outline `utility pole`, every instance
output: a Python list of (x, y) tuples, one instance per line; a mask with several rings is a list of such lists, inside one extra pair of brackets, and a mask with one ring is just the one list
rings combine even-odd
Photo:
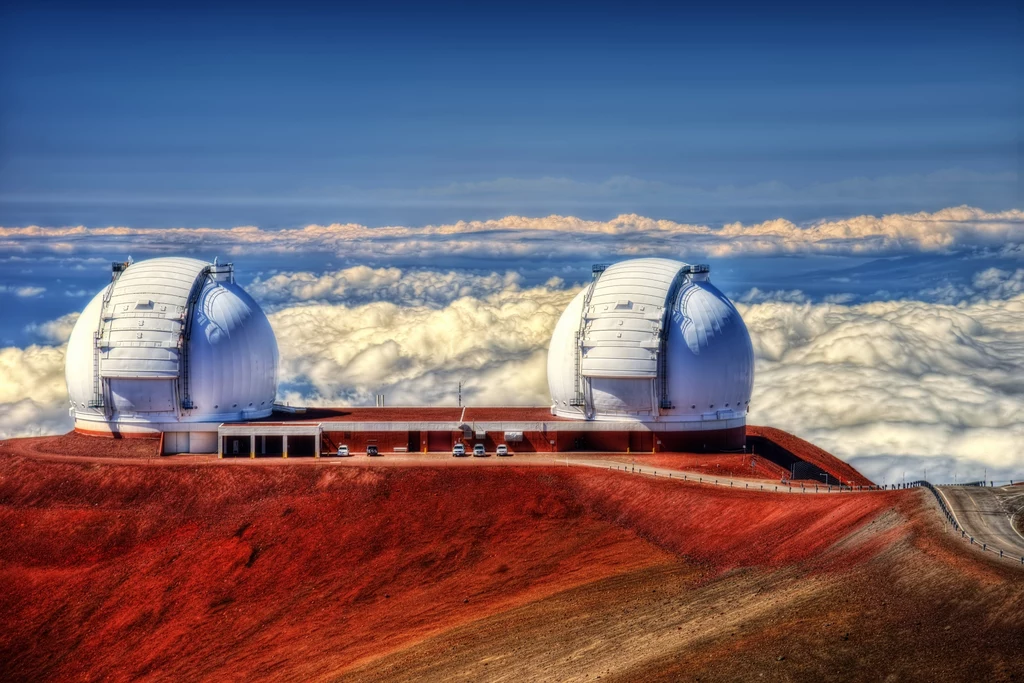
[(458, 406), (460, 407), (462, 406), (461, 393), (462, 386), (462, 382), (461, 380), (458, 384)]

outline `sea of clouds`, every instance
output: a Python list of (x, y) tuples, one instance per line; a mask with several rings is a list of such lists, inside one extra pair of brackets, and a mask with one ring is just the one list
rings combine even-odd
[[(839, 295), (816, 301), (798, 289), (745, 291), (734, 297), (755, 343), (756, 377), (750, 422), (787, 429), (845, 458), (878, 482), (927, 477), (936, 481), (1024, 478), (1024, 268), (980, 267), (966, 283), (940, 285), (891, 300), (859, 301)], [(540, 284), (528, 284), (518, 271), (470, 272), (456, 269), (356, 266), (331, 270), (274, 272), (256, 278), (247, 289), (267, 308), (281, 351), (280, 400), (298, 404), (366, 404), (382, 392), (390, 405), (455, 404), (460, 381), (464, 400), (473, 405), (547, 405), (546, 349), (555, 322), (580, 285), (554, 277)], [(268, 242), (260, 230), (189, 232), (195, 240), (242, 238), (239, 249), (322, 249), (334, 239), (344, 239), (346, 252), (370, 250), (378, 261), (388, 248), (408, 249), (414, 241), (429, 260), (436, 249), (501, 249), (505, 244), (531, 250), (535, 243), (516, 239), (525, 232), (566, 231), (587, 241), (618, 233), (699, 237), (703, 230), (718, 233), (703, 245), (708, 252), (741, 249), (825, 249), (921, 251), (975, 249), (1014, 255), (1023, 241), (1021, 211), (995, 215), (961, 207), (923, 216), (864, 217), (797, 227), (784, 221), (711, 230), (631, 216), (604, 224), (565, 218), (503, 220), (426, 229), (338, 226), (306, 228)], [(0, 348), (0, 436), (54, 433), (70, 428), (63, 374), (64, 345), (77, 314), (32, 324), (41, 344)], [(65, 229), (67, 239), (82, 233), (147, 242), (148, 247), (171, 250), (174, 238), (161, 231)], [(28, 228), (0, 231), (0, 248), (11, 250), (38, 239), (52, 248), (57, 229)], [(612, 255), (636, 255), (625, 242)]]
[(230, 255), (330, 251), (364, 263), (386, 258), (511, 258), (540, 257), (550, 260), (625, 257), (670, 251), (677, 254), (715, 257), (792, 254), (896, 254), (910, 251), (944, 253), (965, 249), (1019, 252), (1024, 241), (1024, 210), (990, 212), (963, 205), (932, 212), (822, 220), (801, 225), (782, 219), (749, 224), (733, 223), (715, 227), (648, 218), (631, 213), (605, 222), (556, 215), (538, 218), (511, 216), (499, 219), (417, 227), (370, 227), (358, 224), (311, 225), (297, 229), (269, 230), (248, 226), (226, 229), (201, 228), (75, 227), (0, 227), (0, 253), (110, 253), (134, 248), (152, 252), (178, 253), (197, 244)]

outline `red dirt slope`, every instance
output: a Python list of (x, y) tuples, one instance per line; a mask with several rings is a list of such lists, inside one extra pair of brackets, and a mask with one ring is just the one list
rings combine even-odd
[(356, 663), (458, 625), (595, 580), (684, 557), (720, 569), (746, 565), (778, 566), (807, 558), (869, 520), (888, 504), (886, 496), (790, 500), (655, 481), (587, 468), (380, 468), (140, 467), (136, 465), (74, 465), (6, 457), (0, 463), (0, 582), (0, 679), (126, 679), (140, 676), (240, 678), (284, 674), (303, 678), (333, 675)]
[(925, 491), (808, 495), (753, 493), (583, 467), (360, 466), (262, 466), (60, 462), (12, 456), (9, 444), (0, 453), (0, 680), (338, 680), (674, 680), (696, 678), (703, 680), (1023, 680), (1024, 585), (1018, 568), (975, 554), (943, 531), (933, 498)]
[(771, 427), (747, 425), (747, 436), (761, 437), (769, 440), (801, 459), (816, 466), (840, 479), (845, 483), (850, 483), (855, 486), (869, 486), (874, 484), (849, 464), (813, 444), (782, 430)]
[(90, 436), (71, 431), (66, 434), (26, 439), (10, 439), (10, 447), (37, 453), (68, 456), (97, 456), (135, 459), (160, 457), (160, 436), (139, 438), (117, 439), (106, 436)]

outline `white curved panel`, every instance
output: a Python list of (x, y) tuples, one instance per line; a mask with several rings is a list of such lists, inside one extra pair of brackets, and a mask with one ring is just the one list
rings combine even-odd
[(192, 396), (197, 411), (215, 414), (268, 414), (272, 408), (277, 385), (278, 349), (270, 323), (256, 302), (236, 283), (224, 283), (204, 289), (196, 306), (190, 349)]
[(675, 261), (651, 258), (625, 261), (608, 267), (594, 284), (589, 306), (585, 312), (585, 329), (581, 372), (584, 377), (611, 377), (656, 379), (657, 375), (659, 336), (667, 298), (676, 275), (685, 264)]
[(569, 304), (559, 319), (553, 332), (547, 359), (547, 376), (554, 409), (561, 415), (576, 417), (582, 417), (582, 410), (571, 405), (575, 392), (575, 366), (577, 355), (576, 335), (578, 331), (583, 302), (586, 294), (585, 290), (577, 294)]
[(71, 403), (76, 412), (100, 414), (100, 411), (88, 409), (88, 405), (93, 396), (94, 334), (98, 328), (103, 295), (107, 291), (106, 287), (92, 298), (79, 317), (74, 326), (68, 342), (65, 363), (65, 376)]
[(161, 258), (131, 264), (114, 283), (110, 299), (103, 311), (103, 335), (101, 339), (100, 376), (107, 378), (177, 378), (179, 374), (180, 352), (179, 346), (189, 294), (194, 284), (208, 264), (196, 259), (178, 258)]

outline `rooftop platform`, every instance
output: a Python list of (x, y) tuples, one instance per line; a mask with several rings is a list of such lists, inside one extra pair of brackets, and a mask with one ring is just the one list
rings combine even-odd
[(355, 407), (333, 408), (306, 408), (303, 412), (289, 413), (276, 410), (270, 417), (255, 422), (349, 422), (364, 423), (387, 422), (467, 422), (551, 422), (555, 421), (570, 422), (574, 420), (553, 415), (549, 407), (512, 407), (497, 406), (493, 407)]
[(246, 428), (259, 433), (270, 429), (317, 425), (323, 432), (356, 431), (463, 431), (467, 430), (492, 431), (570, 432), (645, 432), (654, 433), (715, 431), (726, 429), (742, 429), (745, 425), (745, 416), (711, 420), (698, 419), (672, 422), (646, 422), (625, 418), (620, 421), (575, 419), (553, 415), (548, 407), (493, 407), (365, 407), (276, 409), (270, 417), (243, 422), (225, 423), (220, 426), (221, 434), (234, 433)]

